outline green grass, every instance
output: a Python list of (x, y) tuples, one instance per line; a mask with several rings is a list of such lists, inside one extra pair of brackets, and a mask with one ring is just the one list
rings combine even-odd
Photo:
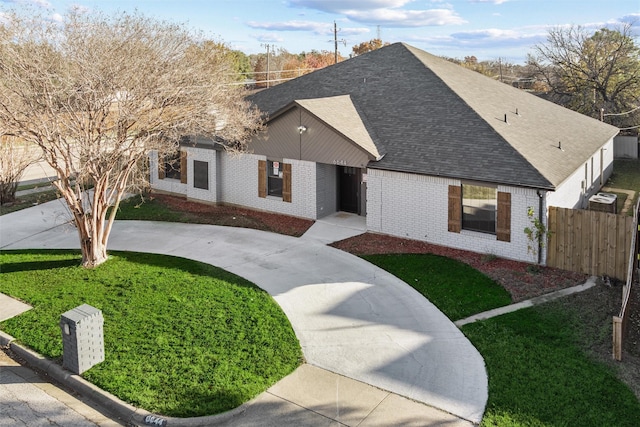
[(17, 191), (20, 191), (34, 189), (48, 189), (52, 187), (51, 183), (48, 181), (43, 181), (39, 182), (36, 182), (36, 183), (20, 185), (17, 187)]
[[(618, 160), (614, 160), (614, 170), (606, 185), (610, 187), (624, 189), (632, 190), (636, 191), (635, 197), (632, 201), (632, 207), (635, 207), (640, 196), (640, 159), (623, 159)], [(626, 213), (630, 216), (633, 216), (633, 208)], [(621, 212), (620, 208), (618, 212)]]
[(613, 173), (605, 185), (612, 187), (631, 190), (640, 191), (640, 159), (635, 159), (631, 160), (614, 160), (614, 166)]
[(0, 215), (2, 215), (17, 211), (50, 201), (59, 198), (58, 194), (56, 190), (50, 190), (18, 197), (17, 201), (9, 206), (10, 205), (4, 205), (0, 206)]
[(396, 254), (392, 255), (370, 255), (362, 257), (379, 266), (412, 286), (434, 304), (446, 315), (454, 321), (485, 311), (510, 304), (512, 299), (505, 289), (487, 276), (464, 263), (445, 257), (429, 254)]
[(546, 304), (462, 327), (462, 329), (483, 356), (486, 364), (489, 378), (489, 399), (481, 426), (637, 426), (640, 419), (640, 403), (628, 387), (617, 379), (613, 370), (601, 363), (593, 360), (580, 345), (579, 328), (573, 320), (575, 315), (561, 305)]
[(59, 324), (61, 314), (85, 302), (103, 311), (106, 361), (82, 374), (86, 379), (126, 401), (155, 413), (182, 417), (215, 414), (235, 407), (259, 394), (296, 368), (301, 361), (301, 350), (287, 318), (269, 295), (249, 282), (223, 270), (204, 264), (180, 258), (149, 254), (113, 252), (106, 263), (92, 270), (81, 268), (79, 253), (70, 251), (0, 251), (0, 291), (34, 305), (32, 310), (0, 324), (0, 328), (39, 353), (59, 361), (63, 352)]
[(142, 200), (140, 196), (135, 196), (121, 201), (117, 215), (117, 219), (122, 220), (137, 220), (156, 221), (179, 222), (189, 222), (190, 217), (184, 213), (179, 211), (173, 210), (165, 204), (161, 203), (154, 199), (147, 197)]
[[(587, 297), (585, 301), (576, 299), (571, 302), (560, 300), (465, 326), (461, 329), (481, 353), (485, 361), (489, 378), (489, 397), (485, 414), (481, 425), (506, 427), (519, 426), (636, 426), (640, 415), (640, 403), (628, 387), (617, 378), (614, 371), (590, 355), (590, 346), (610, 336), (610, 330), (605, 334), (600, 326), (595, 333), (592, 325), (585, 325), (583, 310), (599, 306), (597, 301)], [(505, 290), (477, 271), (466, 265), (450, 259), (432, 255), (369, 255), (364, 258), (397, 276), (415, 288), (454, 320), (495, 307), (509, 303)], [(611, 315), (604, 315), (608, 323)]]

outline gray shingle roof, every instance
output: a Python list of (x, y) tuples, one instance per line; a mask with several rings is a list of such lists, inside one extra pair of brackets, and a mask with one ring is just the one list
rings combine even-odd
[[(373, 168), (537, 188), (553, 189), (560, 184), (603, 145), (617, 133), (618, 129), (451, 63), (405, 44), (396, 43), (298, 78), (252, 95), (248, 98), (269, 116), (275, 115), (294, 100), (325, 98), (350, 95), (351, 100), (383, 158), (368, 165)], [(324, 120), (343, 134), (348, 122), (340, 118), (331, 122)], [(563, 151), (556, 148), (560, 140)], [(338, 108), (335, 113), (339, 115), (344, 112)]]

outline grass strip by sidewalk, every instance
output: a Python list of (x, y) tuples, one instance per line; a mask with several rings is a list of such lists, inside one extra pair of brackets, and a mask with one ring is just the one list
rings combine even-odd
[(56, 190), (52, 189), (53, 190), (48, 190), (31, 194), (19, 196), (17, 201), (10, 205), (0, 205), (0, 215), (2, 215), (14, 212), (40, 204), (48, 202), (57, 199), (59, 195)]
[(618, 379), (612, 369), (592, 359), (578, 343), (580, 331), (575, 329), (574, 314), (563, 305), (550, 303), (464, 326), (462, 330), (484, 357), (489, 377), (489, 399), (481, 426), (620, 426), (637, 426), (640, 419), (640, 402), (627, 386)]
[(466, 264), (453, 259), (431, 254), (391, 254), (389, 255), (368, 255), (363, 258), (389, 272), (409, 284), (428, 299), (453, 321), (465, 318), (471, 315), (510, 304), (511, 298), (508, 292), (501, 286), (484, 274)]
[(0, 251), (0, 291), (33, 305), (33, 309), (19, 316), (0, 323), (0, 328), (39, 353), (51, 358), (61, 360), (62, 344), (59, 322), (61, 314), (86, 302), (103, 311), (106, 361), (82, 374), (85, 378), (133, 405), (167, 416), (188, 417), (219, 413), (236, 407), (254, 397), (291, 372), (302, 362), (301, 350), (289, 321), (270, 295), (246, 280), (218, 268), (186, 259), (152, 254), (113, 252), (106, 263), (92, 270), (80, 267), (80, 255), (73, 251)]

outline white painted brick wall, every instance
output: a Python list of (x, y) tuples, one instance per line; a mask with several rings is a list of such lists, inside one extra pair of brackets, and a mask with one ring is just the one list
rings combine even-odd
[(498, 191), (511, 193), (512, 212), (511, 231), (511, 242), (499, 242), (494, 235), (463, 230), (461, 233), (448, 232), (448, 185), (460, 185), (460, 181), (456, 180), (402, 173), (369, 169), (367, 185), (367, 228), (371, 231), (430, 242), (436, 244), (530, 262), (536, 262), (534, 255), (527, 252), (527, 239), (523, 229), (530, 224), (526, 213), (528, 206), (532, 206), (537, 213), (539, 200), (535, 190), (512, 187), (499, 186)]
[(187, 184), (180, 183), (180, 180), (168, 178), (164, 179), (158, 179), (158, 157), (157, 152), (152, 152), (150, 155), (150, 182), (151, 188), (174, 194), (186, 195), (187, 191)]
[[(200, 200), (214, 203), (218, 201), (218, 196), (216, 190), (216, 169), (215, 171), (216, 159), (218, 153), (216, 150), (191, 147), (184, 147), (183, 150), (187, 151), (188, 171), (187, 193), (186, 196), (190, 199)], [(194, 169), (193, 164), (194, 160), (200, 161), (208, 163), (208, 190), (196, 188), (194, 186)]]
[[(182, 147), (187, 152), (188, 172), (187, 184), (182, 184), (179, 180), (171, 179), (158, 179), (157, 167), (158, 159), (156, 152), (150, 155), (150, 161), (151, 169), (150, 180), (152, 188), (163, 191), (186, 196), (191, 199), (212, 202), (222, 202), (262, 210), (312, 219), (316, 219), (316, 164), (312, 162), (288, 159), (282, 161), (292, 165), (292, 202), (283, 202), (282, 198), (270, 196), (263, 198), (258, 197), (258, 160), (267, 160), (264, 156), (249, 154), (230, 154), (225, 152), (191, 147)], [(209, 165), (209, 190), (198, 189), (193, 187), (194, 178), (193, 167), (193, 160), (206, 161)], [(217, 182), (216, 161), (220, 156), (220, 182)], [(218, 195), (216, 188), (220, 189)]]
[(258, 160), (266, 160), (266, 157), (252, 154), (231, 155), (224, 153), (221, 159), (222, 178), (221, 202), (244, 206), (251, 208), (312, 219), (316, 219), (316, 165), (312, 162), (288, 159), (283, 159), (283, 163), (290, 163), (292, 167), (292, 203), (283, 202), (282, 198), (270, 196), (263, 198), (258, 197)]

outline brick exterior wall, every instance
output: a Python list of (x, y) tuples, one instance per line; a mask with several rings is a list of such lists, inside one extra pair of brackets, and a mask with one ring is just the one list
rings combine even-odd
[[(188, 175), (186, 184), (182, 184), (177, 179), (158, 179), (158, 157), (156, 153), (150, 154), (150, 182), (153, 189), (184, 196), (190, 199), (214, 203), (220, 202), (289, 215), (312, 219), (317, 219), (316, 184), (316, 164), (312, 162), (288, 159), (284, 159), (283, 163), (292, 164), (292, 203), (285, 202), (279, 197), (269, 196), (265, 198), (258, 197), (258, 160), (266, 160), (266, 157), (252, 154), (230, 154), (220, 151), (191, 147), (183, 147), (182, 150), (187, 152)], [(194, 188), (193, 160), (207, 162), (208, 168), (209, 190)]]
[(186, 196), (188, 184), (183, 184), (177, 179), (158, 179), (158, 156), (157, 152), (152, 152), (150, 155), (150, 182), (151, 188), (165, 192), (182, 195)]
[(498, 241), (495, 235), (463, 230), (459, 233), (448, 232), (448, 185), (460, 186), (461, 182), (457, 180), (411, 174), (369, 169), (367, 183), (367, 228), (371, 231), (424, 241), (436, 244), (530, 262), (537, 262), (537, 257), (527, 251), (527, 238), (523, 230), (530, 224), (527, 215), (527, 210), (530, 205), (538, 213), (539, 198), (535, 190), (503, 186), (498, 186), (498, 191), (511, 193), (511, 242)]
[[(210, 149), (199, 149), (191, 147), (186, 147), (182, 149), (188, 152), (188, 171), (186, 195), (189, 199), (201, 200), (214, 203), (218, 201), (216, 169), (216, 159), (220, 152)], [(194, 160), (208, 163), (208, 190), (197, 188), (194, 187), (194, 169), (193, 164)]]
[[(532, 206), (539, 217), (539, 198), (535, 190), (508, 186), (498, 186), (497, 191), (511, 193), (511, 242), (498, 241), (495, 235), (463, 230), (459, 233), (448, 232), (448, 185), (462, 185), (459, 180), (371, 169), (367, 169), (366, 195), (367, 229), (371, 231), (430, 242), (436, 244), (530, 262), (537, 262), (537, 256), (527, 251), (528, 242), (523, 229), (531, 224), (526, 212)], [(150, 156), (151, 173), (150, 180), (152, 188), (206, 202), (220, 202), (310, 219), (317, 219), (332, 212), (332, 204), (322, 200), (323, 192), (327, 192), (326, 173), (335, 170), (333, 166), (317, 164), (313, 162), (287, 159), (282, 162), (292, 164), (292, 203), (283, 202), (280, 197), (258, 198), (258, 160), (266, 160), (265, 156), (250, 154), (237, 155), (214, 150), (191, 147), (182, 147), (188, 154), (188, 176), (186, 185), (174, 179), (159, 179), (157, 170), (158, 158), (154, 152)], [(585, 176), (584, 164), (554, 191), (543, 194), (543, 214), (545, 225), (548, 206), (579, 208), (586, 206), (586, 200), (600, 189), (600, 151), (587, 162), (587, 193), (582, 190)], [(193, 188), (193, 160), (207, 162), (209, 166), (209, 190)], [(606, 182), (612, 171), (613, 153), (613, 141), (603, 145), (602, 182)], [(546, 258), (546, 246), (542, 252), (543, 265)], [(590, 173), (593, 166), (593, 181)]]

